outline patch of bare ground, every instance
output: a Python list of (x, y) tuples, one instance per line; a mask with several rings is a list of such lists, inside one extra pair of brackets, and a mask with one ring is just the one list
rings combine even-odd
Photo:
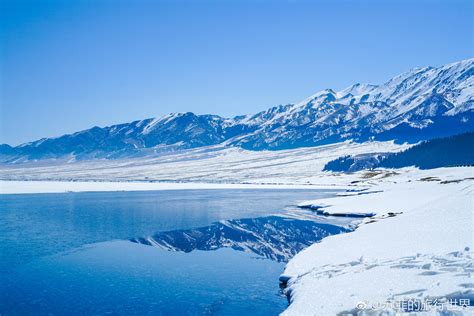
[(390, 177), (396, 175), (400, 174), (399, 173), (394, 171), (376, 170), (372, 170), (374, 171), (365, 172), (361, 177), (361, 178), (366, 179), (371, 179), (376, 177), (381, 178), (385, 178)]
[(429, 177), (425, 177), (418, 180), (421, 181), (425, 181), (429, 182), (431, 181), (435, 182), (440, 181), (442, 180), (437, 177), (433, 177), (431, 176)]
[(466, 177), (468, 178), (459, 179), (449, 180), (441, 181), (440, 184), (446, 184), (455, 183), (459, 183), (465, 181), (474, 180), (474, 177)]

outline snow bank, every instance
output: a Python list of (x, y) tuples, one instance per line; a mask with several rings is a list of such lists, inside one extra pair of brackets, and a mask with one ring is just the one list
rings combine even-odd
[[(324, 200), (324, 208), (330, 213), (377, 213), (374, 217), (365, 219), (356, 231), (346, 234), (331, 236), (299, 253), (287, 265), (282, 278), (289, 279), (287, 288), (291, 303), (283, 315), (334, 315), (344, 312), (358, 312), (357, 307), (369, 309), (374, 305), (379, 307), (388, 302), (406, 302), (414, 299), (422, 301), (455, 297), (459, 299), (470, 295), (472, 304), (474, 281), (471, 276), (474, 271), (473, 257), (474, 191), (472, 177), (474, 168), (445, 168), (426, 171), (407, 169), (391, 177), (382, 177), (377, 181), (370, 180), (371, 190), (378, 193), (343, 196)], [(321, 201), (308, 201), (304, 205), (317, 205)], [(389, 310), (391, 306), (384, 306), (385, 310)]]

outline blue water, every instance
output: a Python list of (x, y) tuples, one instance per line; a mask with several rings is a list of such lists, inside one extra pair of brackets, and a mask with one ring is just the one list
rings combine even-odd
[(285, 262), (301, 249), (327, 235), (347, 231), (339, 226), (322, 219), (309, 221), (295, 218), (294, 204), (302, 200), (330, 196), (334, 192), (309, 190), (191, 190), (179, 191), (83, 193), (8, 195), (0, 196), (0, 274), (0, 315), (35, 315), (44, 314), (67, 315), (115, 314), (126, 315), (243, 315), (275, 315), (284, 310), (288, 304), (278, 288), (278, 276), (283, 271)]

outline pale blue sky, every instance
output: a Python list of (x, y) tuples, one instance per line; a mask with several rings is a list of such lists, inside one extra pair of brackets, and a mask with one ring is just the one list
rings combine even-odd
[(473, 1), (252, 1), (192, 1), (98, 0), (94, 1), (50, 0), (23, 1), (2, 0), (0, 13), (1, 75), (0, 143), (16, 144), (44, 137), (57, 136), (98, 125), (102, 126), (162, 115), (172, 112), (192, 111), (198, 114), (212, 113), (227, 116), (256, 112), (275, 105), (296, 102), (323, 88), (341, 89), (356, 82), (380, 83), (399, 73), (418, 66), (437, 65), (473, 57)]

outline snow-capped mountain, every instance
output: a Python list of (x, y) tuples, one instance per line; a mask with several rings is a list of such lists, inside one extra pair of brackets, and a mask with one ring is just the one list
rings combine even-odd
[(97, 127), (56, 138), (47, 138), (13, 147), (0, 145), (0, 155), (3, 161), (18, 162), (34, 159), (61, 158), (87, 159), (92, 158), (112, 158), (148, 154), (157, 152), (219, 144), (241, 147), (254, 150), (268, 149), (275, 150), (332, 143), (349, 139), (360, 142), (372, 139), (381, 140), (395, 140), (399, 142), (412, 142), (474, 130), (474, 58), (437, 67), (418, 68), (399, 75), (380, 85), (358, 83), (340, 91), (329, 89), (323, 90), (296, 104), (280, 105), (253, 115), (224, 118), (214, 115), (196, 115), (192, 113), (176, 113), (157, 118), (138, 121), (101, 128)]
[(314, 145), (348, 139), (363, 141), (372, 138), (383, 140), (394, 139), (401, 141), (415, 141), (473, 129), (474, 89), (474, 58), (436, 68), (430, 67), (413, 70), (394, 77), (382, 85), (356, 84), (338, 92), (328, 89), (321, 91), (297, 104), (275, 107), (244, 119), (247, 124), (259, 126), (256, 130), (231, 142), (250, 149), (275, 149)]

